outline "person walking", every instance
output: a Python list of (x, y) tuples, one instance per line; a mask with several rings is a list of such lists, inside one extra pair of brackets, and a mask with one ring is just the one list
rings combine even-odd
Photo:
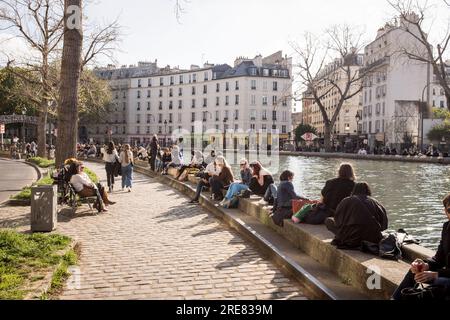
[(122, 168), (122, 190), (127, 189), (129, 193), (132, 189), (132, 185), (133, 161), (133, 155), (129, 144), (125, 144), (127, 145), (124, 145), (123, 150), (120, 155), (120, 161)]
[(157, 135), (154, 135), (151, 142), (150, 147), (150, 166), (152, 171), (155, 171), (156, 163), (157, 156), (160, 149), (160, 147), (158, 143), (158, 140)]
[(107, 176), (107, 180), (108, 190), (109, 193), (112, 193), (114, 188), (114, 171), (116, 162), (120, 162), (120, 159), (114, 143), (114, 142), (111, 141), (108, 145), (106, 151), (103, 155), (103, 159), (105, 163), (105, 168)]

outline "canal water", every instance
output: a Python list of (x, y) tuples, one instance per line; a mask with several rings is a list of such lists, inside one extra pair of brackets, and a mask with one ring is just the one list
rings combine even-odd
[[(443, 210), (442, 200), (450, 190), (450, 166), (435, 164), (361, 160), (313, 158), (288, 156), (281, 156), (279, 160), (280, 170), (274, 175), (277, 180), (282, 170), (289, 169), (295, 173), (294, 185), (297, 193), (311, 199), (319, 199), (321, 190), (327, 180), (336, 176), (339, 165), (343, 162), (351, 163), (354, 168), (358, 181), (367, 181), (371, 187), (373, 196), (385, 206), (388, 214), (390, 230), (405, 229), (408, 233), (421, 240), (423, 245), (431, 249), (436, 249), (439, 243), (443, 223), (447, 220)], [(239, 169), (234, 166), (235, 172)]]

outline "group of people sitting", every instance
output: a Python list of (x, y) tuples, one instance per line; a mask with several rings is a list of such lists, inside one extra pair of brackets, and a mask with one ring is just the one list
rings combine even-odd
[[(373, 197), (370, 186), (365, 182), (355, 182), (355, 176), (353, 168), (350, 164), (341, 164), (337, 177), (327, 181), (321, 192), (321, 198), (304, 218), (303, 223), (317, 225), (323, 224), (334, 236), (332, 244), (341, 249), (360, 249), (363, 243), (378, 244), (383, 238), (383, 233), (388, 227), (388, 219), (387, 212), (383, 205)], [(272, 218), (275, 224), (282, 226), (284, 220), (289, 219), (293, 216), (292, 205), (292, 200), (308, 200), (295, 192), (293, 183), (294, 173), (288, 170), (282, 172), (279, 178), (280, 182), (276, 187), (272, 174), (257, 161), (250, 163), (244, 158), (240, 163), (240, 180), (235, 180), (232, 169), (223, 156), (218, 156), (198, 175), (200, 179), (197, 186), (195, 196), (189, 203), (199, 203), (200, 194), (206, 189), (211, 188), (211, 199), (220, 201), (220, 205), (227, 207), (236, 195), (248, 197), (252, 194), (260, 196), (269, 204), (273, 205)], [(414, 287), (415, 283), (426, 283), (442, 286), (450, 295), (450, 221), (444, 224), (441, 243), (435, 256), (427, 261), (417, 260), (412, 263), (410, 272), (406, 275), (405, 279), (394, 294), (392, 299), (401, 299), (401, 290), (407, 287)], [(450, 220), (450, 194), (443, 201), (447, 218)]]

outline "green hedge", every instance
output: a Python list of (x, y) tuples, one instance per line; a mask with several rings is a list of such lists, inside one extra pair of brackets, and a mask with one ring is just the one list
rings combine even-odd
[(55, 160), (51, 160), (39, 157), (36, 157), (28, 159), (28, 161), (35, 164), (41, 168), (45, 168), (54, 167), (55, 165)]
[(67, 249), (71, 242), (70, 238), (65, 236), (54, 234), (24, 234), (11, 230), (0, 230), (0, 300), (8, 299), (12, 299), (16, 300), (24, 298), (31, 283), (43, 279), (48, 271), (49, 267), (56, 266), (66, 258), (60, 254), (62, 250)]

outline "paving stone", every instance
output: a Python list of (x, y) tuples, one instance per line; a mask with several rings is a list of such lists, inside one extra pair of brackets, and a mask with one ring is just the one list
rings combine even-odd
[[(97, 215), (91, 214), (86, 206), (78, 209), (75, 215), (60, 212), (57, 233), (68, 235), (81, 244), (81, 255), (79, 259), (81, 290), (64, 288), (60, 299), (176, 299), (295, 299), (304, 298), (304, 289), (298, 282), (284, 276), (274, 264), (260, 253), (253, 244), (247, 241), (199, 206), (187, 205), (188, 198), (166, 186), (140, 174), (134, 174), (135, 184), (131, 193), (116, 191), (110, 197), (117, 204), (110, 207), (108, 212)], [(0, 207), (0, 221), (26, 221), (15, 228), (20, 231), (29, 230), (30, 209), (21, 207)], [(88, 163), (87, 166), (94, 170), (104, 183), (105, 173), (104, 165)], [(120, 181), (116, 181), (116, 188), (119, 188)]]

